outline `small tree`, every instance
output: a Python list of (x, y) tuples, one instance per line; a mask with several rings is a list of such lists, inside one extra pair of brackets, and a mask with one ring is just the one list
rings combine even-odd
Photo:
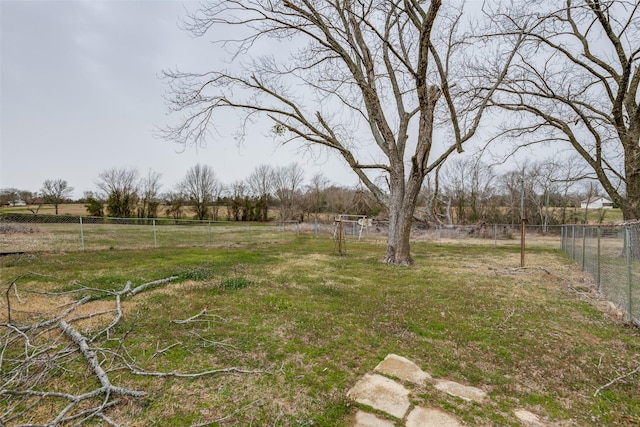
[(273, 189), (274, 181), (274, 170), (272, 166), (265, 164), (263, 164), (256, 167), (247, 180), (250, 189), (253, 196), (257, 198), (256, 209), (257, 219), (264, 222), (268, 221), (269, 200)]
[(101, 217), (104, 215), (104, 208), (103, 201), (101, 200), (95, 195), (91, 192), (85, 192), (83, 197), (85, 202), (85, 207), (87, 212), (90, 216)]
[(197, 164), (188, 170), (184, 178), (179, 185), (180, 190), (190, 203), (197, 219), (202, 220), (208, 217), (209, 209), (216, 199), (216, 195), (220, 194), (221, 188), (221, 184), (217, 179), (212, 166)]
[(149, 170), (146, 176), (140, 181), (140, 205), (138, 209), (138, 217), (145, 218), (153, 218), (157, 217), (157, 211), (160, 204), (160, 196), (159, 194), (161, 186), (160, 180), (162, 175), (159, 173)]
[(46, 180), (43, 185), (40, 191), (45, 203), (53, 204), (55, 209), (55, 213), (57, 216), (59, 212), (58, 208), (60, 204), (70, 197), (74, 189), (68, 185), (67, 181), (60, 179), (56, 179), (54, 180)]
[(164, 194), (163, 198), (166, 205), (166, 210), (165, 212), (167, 216), (171, 216), (176, 221), (182, 218), (182, 211), (185, 204), (185, 198), (183, 194), (179, 191), (172, 191)]
[(280, 214), (280, 219), (283, 221), (291, 220), (294, 216), (298, 207), (297, 205), (304, 179), (304, 171), (300, 165), (294, 162), (286, 166), (283, 166), (275, 170), (273, 175), (274, 189), (274, 195), (279, 204)]
[(19, 198), (19, 190), (16, 188), (2, 188), (0, 191), (0, 205), (10, 205), (15, 203)]
[(128, 169), (124, 168), (114, 168), (100, 172), (98, 176), (97, 185), (103, 193), (103, 196), (106, 201), (108, 215), (112, 217), (130, 218), (134, 215), (135, 207), (137, 203), (139, 187), (138, 176), (139, 174), (137, 170), (133, 168)]

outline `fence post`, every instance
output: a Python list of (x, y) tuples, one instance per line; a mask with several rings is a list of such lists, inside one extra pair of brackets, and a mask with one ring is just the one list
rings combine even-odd
[(497, 248), (497, 224), (494, 224), (494, 248)]
[(632, 301), (632, 252), (631, 225), (627, 224), (625, 227), (625, 245), (626, 249), (627, 271), (628, 298), (628, 321), (631, 322), (633, 321), (632, 308), (633, 310)]
[(597, 265), (596, 282), (598, 287), (598, 291), (601, 291), (601, 242), (602, 230), (601, 226), (597, 226)]
[(586, 251), (586, 235), (587, 227), (586, 225), (582, 227), (582, 258), (581, 263), (582, 267), (582, 271), (585, 271), (585, 267), (586, 257), (585, 253)]
[(154, 244), (154, 248), (157, 248), (157, 237), (156, 222), (155, 217), (152, 221), (153, 227), (153, 234)]
[(210, 246), (212, 243), (212, 234), (211, 221), (208, 221), (208, 239)]
[(575, 225), (572, 225), (572, 235), (571, 252), (571, 256), (574, 261), (576, 260), (575, 253)]
[(85, 251), (85, 246), (83, 228), (83, 223), (81, 215), (79, 218), (80, 231), (81, 241), (82, 251)]

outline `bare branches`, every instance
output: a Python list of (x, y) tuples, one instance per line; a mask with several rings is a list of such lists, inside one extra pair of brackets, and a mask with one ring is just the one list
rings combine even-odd
[[(481, 56), (471, 50), (479, 39), (466, 37), (458, 31), (462, 10), (438, 0), (350, 1), (307, 0), (274, 2), (270, 1), (214, 0), (191, 17), (190, 31), (202, 37), (215, 25), (217, 35), (232, 29), (244, 35), (234, 40), (215, 40), (223, 45), (236, 47), (231, 60), (248, 59), (230, 69), (201, 73), (165, 72), (172, 93), (169, 99), (170, 109), (186, 114), (177, 126), (166, 130), (164, 137), (182, 144), (201, 144), (206, 140), (209, 130), (221, 126), (218, 120), (228, 108), (240, 112), (245, 118), (259, 115), (270, 118), (282, 143), (298, 141), (308, 147), (319, 146), (330, 148), (339, 154), (362, 182), (391, 213), (390, 244), (388, 262), (410, 265), (408, 236), (418, 193), (427, 174), (474, 135), (491, 97), (509, 68), (523, 36), (515, 37), (515, 45), (506, 52), (500, 50), (494, 63), (499, 71), (476, 78), (465, 76), (465, 70), (458, 70), (459, 80), (453, 73), (454, 55), (460, 68)], [(434, 139), (434, 126), (453, 130), (455, 145), (453, 151)], [(277, 44), (276, 53), (267, 56), (256, 49), (258, 40)], [(444, 91), (447, 108), (436, 107)], [(489, 89), (475, 89), (478, 80), (484, 81)], [(433, 149), (444, 156), (430, 162)], [(389, 182), (388, 188), (378, 186), (379, 182)], [(286, 46), (273, 40), (288, 40)], [(436, 121), (440, 111), (445, 118)]]
[[(101, 306), (105, 299), (113, 299), (114, 309), (97, 309), (91, 306), (93, 298), (88, 295), (76, 301), (59, 305), (47, 319), (42, 312), (25, 322), (12, 306), (11, 301), (19, 298), (17, 283), (19, 278), (12, 281), (6, 292), (9, 323), (2, 325), (4, 332), (0, 339), (0, 398), (3, 403), (0, 415), (0, 424), (4, 425), (28, 422), (32, 425), (55, 426), (71, 422), (79, 424), (91, 419), (99, 419), (111, 426), (120, 425), (106, 413), (122, 403), (122, 398), (143, 398), (147, 393), (130, 386), (114, 384), (111, 376), (115, 370), (129, 375), (118, 374), (118, 381), (131, 384), (136, 376), (192, 378), (225, 374), (261, 374), (268, 371), (228, 367), (205, 369), (199, 372), (188, 372), (149, 370), (140, 367), (125, 344), (127, 333), (114, 339), (118, 344), (114, 350), (111, 336), (125, 315), (123, 300), (177, 279), (173, 276), (133, 287), (130, 281), (119, 291), (106, 291), (94, 288), (83, 287), (78, 290), (100, 296)], [(179, 325), (225, 319), (204, 311), (174, 323)], [(109, 317), (108, 325), (96, 332), (91, 337), (82, 331), (88, 328), (86, 321)], [(223, 347), (234, 348), (231, 344), (214, 342), (193, 331), (203, 346), (219, 345)], [(182, 343), (175, 343), (155, 352), (147, 361), (167, 353)], [(68, 298), (68, 292), (56, 296), (64, 300)], [(79, 374), (82, 382), (71, 378)], [(47, 298), (56, 298), (55, 294), (48, 293)], [(12, 299), (8, 297), (11, 291), (15, 293)], [(34, 420), (42, 420), (40, 424), (34, 424)], [(19, 303), (27, 303), (20, 298)]]
[(231, 367), (229, 368), (224, 368), (216, 369), (194, 373), (163, 372), (158, 372), (139, 370), (133, 370), (132, 373), (136, 375), (146, 376), (161, 377), (190, 378), (195, 378), (205, 376), (216, 375), (229, 373), (260, 374), (269, 372), (265, 370), (246, 370), (235, 367)]
[(600, 392), (605, 389), (618, 382), (623, 380), (628, 377), (640, 372), (640, 366), (639, 366), (634, 369), (628, 372), (617, 377), (600, 387), (594, 392), (593, 397), (597, 397)]
[(209, 314), (206, 308), (201, 311), (195, 315), (183, 320), (173, 320), (172, 323), (180, 324), (184, 324), (194, 322), (209, 322), (216, 319), (225, 320), (221, 317), (210, 313)]
[(514, 112), (533, 130), (550, 134), (549, 139), (556, 138), (558, 145), (565, 141), (590, 165), (598, 179), (613, 201), (621, 207), (626, 219), (640, 216), (640, 106), (638, 102), (638, 88), (640, 84), (640, 47), (637, 42), (640, 37), (640, 28), (637, 24), (640, 14), (639, 3), (621, 0), (599, 1), (587, 0), (583, 2), (566, 1), (562, 6), (540, 3), (532, 4), (530, 9), (524, 5), (516, 10), (504, 8), (494, 13), (494, 25), (499, 28), (496, 36), (523, 34), (525, 39), (512, 68), (492, 99), (492, 105)]

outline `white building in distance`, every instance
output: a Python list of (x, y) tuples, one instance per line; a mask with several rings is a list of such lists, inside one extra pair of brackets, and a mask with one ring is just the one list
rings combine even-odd
[(599, 196), (595, 196), (588, 199), (581, 201), (581, 208), (585, 209), (589, 208), (590, 209), (613, 209), (613, 202), (603, 197)]

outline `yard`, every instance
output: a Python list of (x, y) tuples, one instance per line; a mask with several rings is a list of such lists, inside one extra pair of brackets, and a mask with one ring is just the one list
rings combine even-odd
[[(45, 424), (57, 417), (95, 418), (89, 425), (113, 423), (134, 426), (216, 425), (349, 426), (357, 405), (345, 396), (358, 378), (369, 372), (390, 352), (407, 357), (434, 376), (481, 388), (490, 396), (485, 403), (468, 402), (442, 393), (429, 385), (414, 386), (412, 403), (444, 409), (469, 426), (521, 425), (512, 412), (519, 407), (534, 413), (552, 426), (631, 426), (640, 424), (640, 330), (625, 324), (593, 291), (590, 279), (558, 249), (532, 242), (527, 254), (527, 268), (521, 268), (518, 246), (416, 241), (412, 247), (417, 266), (408, 269), (381, 264), (385, 244), (374, 240), (348, 243), (346, 256), (338, 256), (333, 240), (291, 235), (287, 238), (241, 242), (226, 246), (137, 248), (102, 250), (29, 252), (0, 258), (2, 273), (3, 350), (0, 419), (3, 425)], [(71, 405), (72, 399), (105, 387), (85, 355), (71, 340), (73, 330), (86, 341), (113, 389), (135, 391), (138, 395), (100, 393)], [(174, 277), (141, 289), (144, 283)], [(129, 280), (135, 292), (122, 292)]]

